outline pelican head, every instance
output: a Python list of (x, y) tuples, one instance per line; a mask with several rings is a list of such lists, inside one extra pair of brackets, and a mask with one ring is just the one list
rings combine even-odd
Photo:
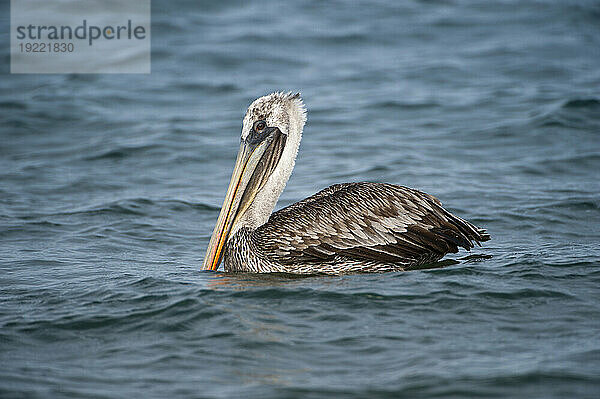
[(217, 270), (224, 252), (225, 245), (230, 237), (242, 227), (256, 229), (267, 221), (292, 172), (306, 118), (306, 110), (299, 94), (276, 92), (257, 99), (250, 105), (243, 119), (240, 148), (225, 199), (207, 250), (203, 265), (203, 270)]

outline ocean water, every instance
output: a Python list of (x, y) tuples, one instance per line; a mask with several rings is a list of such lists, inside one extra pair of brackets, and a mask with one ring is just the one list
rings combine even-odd
[[(450, 398), (454, 397), (597, 398), (600, 393), (600, 4), (596, 1), (500, 1), (474, 0), (334, 2), (298, 1), (152, 1), (152, 71), (151, 75), (0, 75), (0, 397), (5, 398), (330, 398)], [(199, 270), (230, 176), (237, 150), (242, 116), (252, 99), (276, 90), (301, 91), (310, 114), (296, 166), (278, 208), (302, 199), (331, 184), (352, 181), (383, 181), (418, 188), (439, 197), (449, 210), (487, 229), (493, 238), (481, 248), (451, 256), (446, 267), (415, 272), (329, 277), (307, 277), (214, 273)], [(8, 14), (0, 13), (2, 44), (8, 41)], [(1, 53), (7, 71), (8, 55)]]

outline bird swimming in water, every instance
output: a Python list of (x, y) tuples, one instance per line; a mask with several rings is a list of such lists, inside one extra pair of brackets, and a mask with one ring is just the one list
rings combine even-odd
[(417, 190), (392, 184), (364, 182), (336, 184), (276, 212), (272, 212), (292, 172), (306, 119), (306, 110), (299, 94), (276, 92), (257, 99), (249, 106), (242, 123), (241, 144), (227, 193), (204, 259), (203, 270), (217, 270), (223, 259), (225, 272), (278, 272), (298, 274), (335, 274), (398, 271), (408, 270), (440, 260), (445, 254), (458, 252), (458, 246), (470, 250), (475, 244), (491, 239), (486, 231), (448, 212), (437, 198)]

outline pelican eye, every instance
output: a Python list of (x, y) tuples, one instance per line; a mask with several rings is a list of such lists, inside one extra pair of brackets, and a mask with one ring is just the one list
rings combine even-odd
[(264, 121), (258, 121), (254, 123), (254, 128), (255, 132), (260, 132), (264, 130), (267, 126), (266, 122)]

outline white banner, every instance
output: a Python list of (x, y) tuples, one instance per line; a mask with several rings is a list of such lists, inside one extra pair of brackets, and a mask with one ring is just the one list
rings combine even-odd
[(150, 73), (150, 0), (11, 0), (11, 73)]

